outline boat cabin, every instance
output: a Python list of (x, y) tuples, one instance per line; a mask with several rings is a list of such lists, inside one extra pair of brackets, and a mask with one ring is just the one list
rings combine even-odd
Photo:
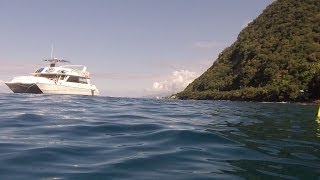
[(49, 67), (43, 67), (36, 70), (32, 75), (38, 77), (43, 77), (52, 80), (56, 82), (69, 82), (73, 83), (90, 84), (89, 78), (89, 72), (86, 71), (86, 66), (80, 65), (70, 65), (56, 66), (57, 61), (53, 61), (50, 65)]

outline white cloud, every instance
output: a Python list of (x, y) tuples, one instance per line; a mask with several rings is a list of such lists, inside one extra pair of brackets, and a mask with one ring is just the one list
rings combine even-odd
[(214, 41), (199, 41), (194, 43), (195, 47), (202, 48), (220, 48), (225, 46), (225, 43), (218, 42)]
[(154, 82), (152, 87), (151, 91), (161, 93), (175, 93), (181, 91), (196, 78), (198, 77), (198, 74), (196, 72), (192, 72), (187, 70), (178, 70), (180, 71), (176, 71), (172, 72), (171, 76), (169, 76), (167, 80), (162, 81), (158, 82)]

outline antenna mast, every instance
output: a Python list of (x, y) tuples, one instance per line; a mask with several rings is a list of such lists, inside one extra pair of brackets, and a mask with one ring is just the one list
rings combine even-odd
[(53, 52), (54, 48), (52, 43), (51, 54), (51, 59), (53, 59)]

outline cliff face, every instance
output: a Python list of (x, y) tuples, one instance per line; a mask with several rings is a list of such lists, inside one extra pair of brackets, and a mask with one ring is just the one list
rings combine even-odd
[(265, 9), (262, 14), (241, 31), (236, 41), (229, 47), (224, 50), (210, 68), (203, 74), (189, 85), (184, 91), (177, 94), (177, 97), (181, 99), (219, 99), (242, 100), (271, 101), (305, 101), (320, 98), (320, 0), (279, 0), (274, 2)]

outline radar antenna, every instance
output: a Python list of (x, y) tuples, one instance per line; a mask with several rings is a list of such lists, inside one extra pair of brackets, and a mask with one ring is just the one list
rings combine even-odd
[(54, 50), (54, 46), (52, 43), (51, 52), (51, 58), (49, 59), (43, 59), (44, 61), (49, 62), (50, 66), (50, 67), (54, 67), (58, 64), (59, 65), (61, 63), (70, 63), (70, 61), (62, 59), (55, 58), (53, 54)]

